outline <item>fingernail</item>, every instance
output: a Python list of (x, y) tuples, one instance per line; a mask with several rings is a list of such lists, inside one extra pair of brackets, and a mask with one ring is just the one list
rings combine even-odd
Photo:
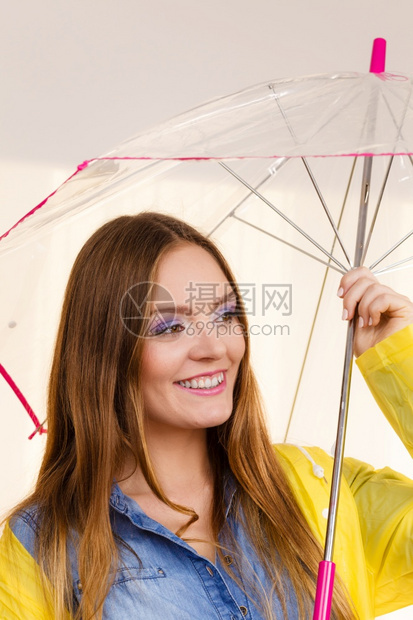
[(364, 321), (363, 317), (360, 316), (358, 320), (359, 327), (362, 328), (364, 325)]
[(342, 316), (342, 320), (347, 320), (348, 316), (348, 311), (345, 307), (343, 310)]
[(337, 296), (340, 297), (342, 297), (344, 292), (343, 288), (341, 287), (340, 287), (337, 292)]
[(373, 321), (372, 317), (369, 317), (368, 325), (371, 326), (372, 326), (373, 322)]

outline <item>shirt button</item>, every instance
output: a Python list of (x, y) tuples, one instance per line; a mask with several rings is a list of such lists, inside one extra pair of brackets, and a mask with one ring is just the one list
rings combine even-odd
[(246, 616), (248, 612), (248, 609), (244, 606), (240, 606), (240, 610), (243, 616)]
[(214, 575), (213, 571), (209, 565), (206, 565), (206, 569), (212, 578)]
[(230, 565), (233, 563), (233, 560), (231, 556), (229, 555), (225, 555), (227, 556), (224, 556), (225, 563), (229, 566)]
[(82, 591), (82, 583), (79, 581), (77, 585), (78, 586), (78, 590), (81, 591)]

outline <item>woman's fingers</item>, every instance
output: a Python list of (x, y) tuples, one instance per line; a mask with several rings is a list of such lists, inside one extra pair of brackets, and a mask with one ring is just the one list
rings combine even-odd
[(341, 279), (339, 293), (343, 300), (343, 318), (350, 320), (355, 316), (356, 308), (358, 313), (360, 327), (375, 326), (380, 322), (381, 315), (385, 314), (389, 317), (393, 316), (401, 318), (412, 314), (413, 310), (413, 305), (407, 297), (396, 292), (392, 289), (378, 282), (371, 272), (366, 267), (362, 267), (349, 272)]
[(372, 285), (367, 291), (359, 303), (358, 310), (360, 327), (369, 326), (378, 326), (383, 316), (396, 318), (395, 317), (401, 318), (405, 315), (405, 311), (408, 307), (409, 299), (396, 293), (389, 288), (379, 285)]
[(366, 312), (366, 308), (379, 293), (378, 289), (372, 287), (376, 286), (382, 287), (368, 269), (364, 267), (352, 270), (343, 277), (340, 283), (340, 287), (338, 293), (343, 300), (343, 319), (351, 320), (354, 316), (358, 304), (363, 300), (364, 314), (359, 311), (359, 315), (368, 322), (369, 317), (365, 316)]
[(349, 271), (341, 280), (338, 294), (343, 300), (343, 319), (350, 320), (357, 314), (357, 320), (355, 338), (355, 353), (358, 355), (400, 329), (413, 322), (413, 304), (406, 296), (398, 294), (392, 289), (378, 282), (374, 275), (365, 266)]

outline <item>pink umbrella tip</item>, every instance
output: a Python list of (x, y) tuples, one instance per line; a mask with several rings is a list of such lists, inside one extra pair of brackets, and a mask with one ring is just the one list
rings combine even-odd
[(386, 40), (382, 38), (376, 38), (373, 43), (370, 68), (370, 72), (376, 74), (385, 72), (386, 47)]

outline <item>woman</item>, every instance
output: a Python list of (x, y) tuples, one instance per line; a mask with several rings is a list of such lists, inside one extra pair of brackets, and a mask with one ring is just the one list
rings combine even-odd
[[(331, 459), (320, 450), (308, 450), (308, 456), (324, 468), (320, 478), (313, 474), (310, 460), (297, 448), (283, 445), (273, 449), (265, 427), (258, 390), (250, 366), (246, 319), (232, 273), (221, 254), (209, 240), (181, 221), (155, 213), (118, 218), (99, 229), (83, 247), (74, 265), (66, 291), (49, 386), (47, 446), (34, 493), (14, 510), (2, 538), (0, 569), (0, 610), (2, 618), (43, 618), (232, 619), (310, 618), (325, 527), (325, 509), (331, 477)], [(377, 472), (353, 459), (346, 461), (336, 546), (337, 578), (333, 606), (334, 618), (365, 618), (413, 603), (412, 562), (402, 548), (413, 522), (413, 484), (394, 472)], [(413, 337), (413, 306), (409, 300), (378, 284), (366, 269), (349, 272), (341, 281), (339, 295), (343, 297), (344, 318), (351, 319), (358, 303), (359, 324), (355, 338), (355, 352), (375, 394), (396, 429), (407, 443), (410, 417)], [(200, 310), (187, 300), (191, 283), (216, 284), (212, 301)], [(381, 501), (383, 490), (395, 496), (390, 508)]]

